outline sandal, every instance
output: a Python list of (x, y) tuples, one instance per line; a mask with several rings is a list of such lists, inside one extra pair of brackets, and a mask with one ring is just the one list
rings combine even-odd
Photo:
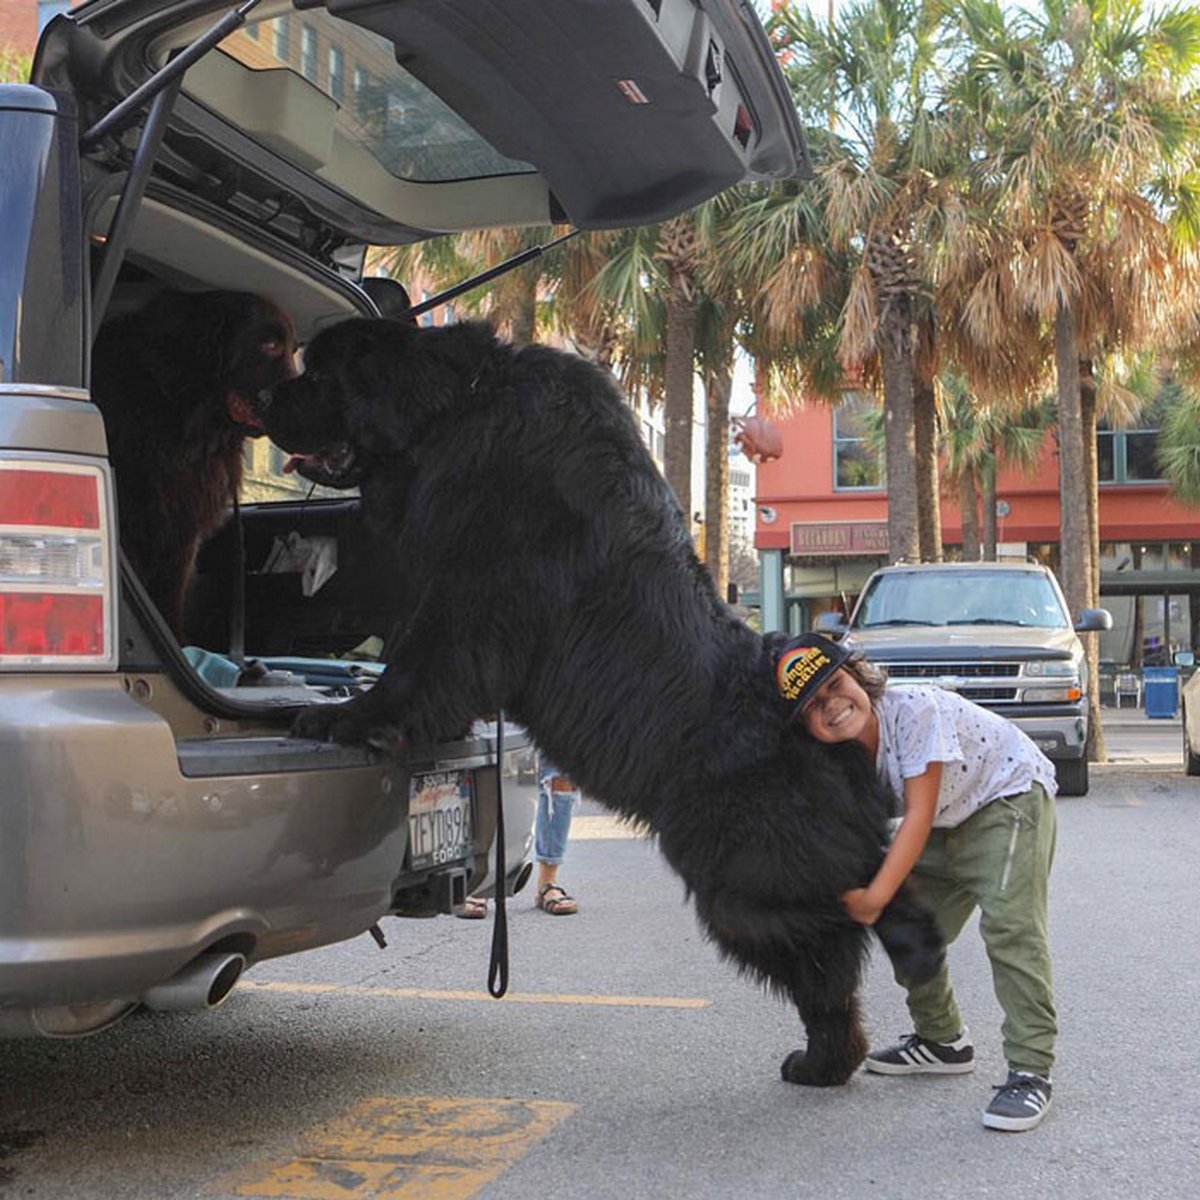
[(535, 906), (550, 915), (574, 915), (578, 910), (577, 902), (558, 883), (544, 883), (538, 889), (535, 901)]
[(460, 907), (454, 909), (453, 915), (462, 919), (484, 919), (487, 915), (487, 903), (486, 899), (473, 896), (468, 896)]

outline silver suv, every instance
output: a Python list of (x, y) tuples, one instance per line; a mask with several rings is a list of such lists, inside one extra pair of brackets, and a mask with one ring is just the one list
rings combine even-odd
[(1073, 624), (1054, 574), (1041, 564), (1000, 562), (895, 565), (871, 574), (847, 623), (829, 613), (817, 621), (817, 629), (840, 636), (887, 670), (890, 683), (929, 683), (952, 690), (1015, 721), (1054, 762), (1062, 795), (1083, 795), (1088, 791), (1087, 734), (1088, 723), (1086, 658), (1077, 633), (1111, 629), (1111, 616), (1105, 609), (1085, 609)]
[[(36, 55), (32, 84), (0, 88), (0, 1033), (88, 1034), (143, 1003), (169, 1008), (215, 1004), (254, 962), (363, 934), (385, 917), (446, 914), (470, 892), (517, 888), (525, 880), (535, 785), (519, 765), (529, 742), (515, 730), (500, 753), (496, 724), (480, 724), (454, 743), (410, 747), (406, 760), (286, 736), (302, 705), (337, 702), (372, 684), (377, 653), (415, 587), (367, 541), (353, 497), (309, 498), (280, 475), (242, 499), (241, 513), (201, 551), (187, 604), (193, 644), (182, 648), (119, 551), (123, 531), (156, 519), (154, 511), (118, 511), (104, 422), (89, 393), (90, 349), (106, 321), (143, 310), (162, 291), (242, 290), (266, 296), (289, 313), (301, 342), (332, 321), (379, 312), (363, 283), (364, 248), (487, 226), (568, 224), (590, 230), (662, 221), (743, 180), (793, 178), (805, 161), (802, 138), (764, 33), (747, 4), (730, 0), (609, 0), (605, 3), (256, 0), (94, 0), (49, 23)], [(258, 662), (256, 673), (200, 671), (237, 646)], [(291, 558), (298, 539), (320, 548), (321, 583)], [(496, 838), (500, 782), (508, 837)]]

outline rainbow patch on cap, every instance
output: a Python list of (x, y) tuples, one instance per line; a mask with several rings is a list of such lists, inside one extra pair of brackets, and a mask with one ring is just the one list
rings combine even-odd
[(814, 681), (819, 683), (836, 665), (824, 649), (818, 646), (808, 645), (791, 649), (781, 655), (776, 666), (777, 684), (780, 695), (790, 701), (797, 701), (813, 686)]

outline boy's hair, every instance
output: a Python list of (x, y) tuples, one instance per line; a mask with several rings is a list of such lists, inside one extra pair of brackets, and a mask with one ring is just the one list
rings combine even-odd
[(842, 669), (849, 673), (864, 690), (874, 705), (886, 691), (887, 678), (886, 671), (868, 660), (861, 651), (855, 651), (842, 665)]

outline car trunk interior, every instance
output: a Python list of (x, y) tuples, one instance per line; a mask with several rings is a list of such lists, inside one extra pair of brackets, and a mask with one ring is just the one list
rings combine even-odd
[[(359, 501), (352, 492), (314, 496), (298, 476), (283, 477), (279, 469), (284, 456), (261, 439), (247, 439), (247, 455), (253, 457), (237, 513), (201, 548), (187, 598), (187, 648), (184, 653), (126, 568), (121, 624), (122, 669), (166, 674), (175, 684), (161, 708), (181, 737), (204, 731), (195, 710), (237, 717), (243, 730), (262, 719), (278, 727), (298, 704), (351, 694), (372, 680), (371, 658), (378, 656), (402, 601), (400, 573), (380, 569), (382, 557), (359, 519)], [(342, 277), (246, 238), (149, 195), (142, 203), (105, 318), (110, 320), (141, 308), (163, 289), (255, 291), (277, 302), (293, 318), (301, 345), (324, 325), (373, 310), (363, 291)], [(101, 246), (114, 205), (110, 198), (95, 206), (92, 241)], [(270, 488), (262, 473), (273, 466), (282, 500), (262, 503), (249, 497)], [(258, 661), (235, 682), (227, 660)], [(305, 550), (323, 560), (318, 574), (302, 569)], [(119, 514), (122, 520), (144, 520), (146, 514)]]

